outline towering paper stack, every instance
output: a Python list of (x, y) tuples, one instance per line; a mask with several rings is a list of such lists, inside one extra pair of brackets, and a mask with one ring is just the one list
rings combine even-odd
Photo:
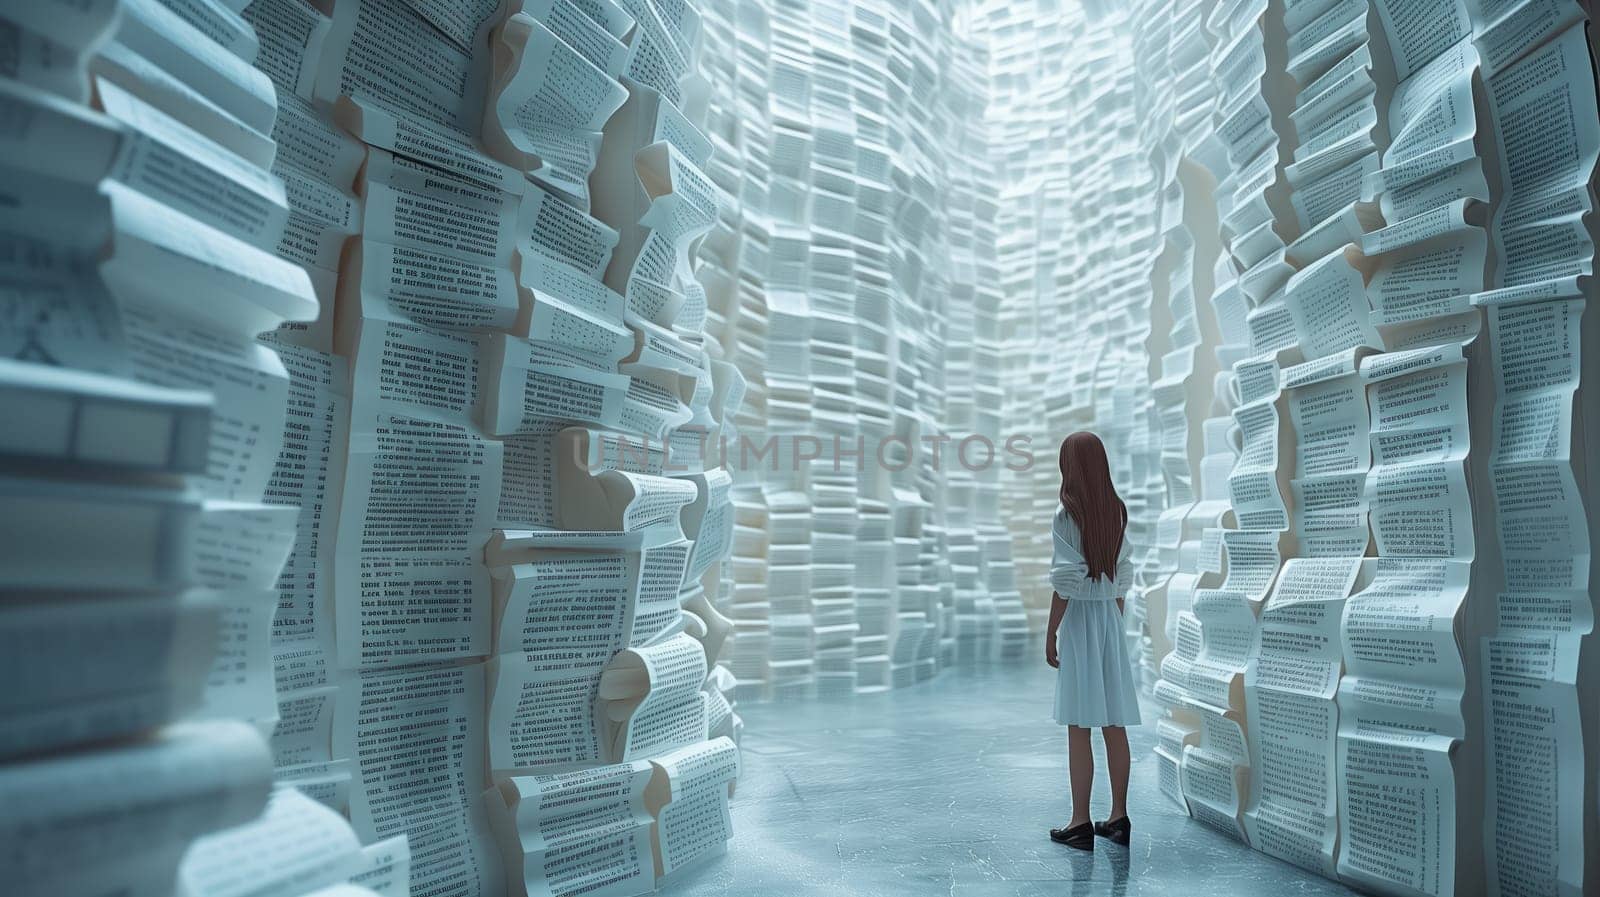
[(1142, 677), (1168, 712), (1156, 725), (1160, 736), (1156, 757), (1164, 790), (1197, 817), (1234, 833), (1246, 766), (1235, 682), (1237, 640), (1248, 637), (1248, 625), (1238, 606), (1249, 599), (1225, 586), (1223, 574), (1233, 572), (1224, 543), (1226, 528), (1235, 526), (1228, 481), (1241, 449), (1233, 424), (1230, 381), (1217, 370), (1224, 359), (1217, 320), (1229, 300), (1239, 300), (1237, 266), (1218, 240), (1218, 209), (1213, 194), (1221, 158), (1203, 85), (1216, 64), (1220, 38), (1206, 24), (1208, 10), (1199, 3), (1184, 8), (1167, 54), (1182, 90), (1174, 97), (1169, 150), (1153, 155), (1166, 179), (1159, 206), (1162, 241), (1153, 265), (1162, 274), (1151, 302), (1169, 324), (1165, 333), (1153, 329), (1146, 343), (1156, 380), (1152, 388), (1159, 441), (1154, 447), (1165, 486), (1166, 507), (1159, 515), (1134, 605), (1140, 627)]
[[(1479, 314), (1469, 311), (1468, 297), (1484, 286), (1486, 236), (1474, 207), (1488, 195), (1471, 136), (1476, 129), (1471, 71), (1476, 65), (1466, 10), (1454, 4), (1421, 6), (1377, 3), (1395, 77), (1381, 172), (1364, 172), (1368, 196), (1377, 191), (1387, 226), (1360, 238), (1366, 281), (1364, 301), (1307, 304), (1307, 325), (1324, 339), (1306, 343), (1308, 357), (1365, 345), (1388, 350), (1359, 361), (1368, 407), (1372, 467), (1365, 482), (1368, 522), (1378, 555), (1370, 583), (1347, 600), (1342, 631), (1345, 672), (1339, 688), (1340, 874), (1371, 885), (1449, 893), (1469, 881), (1481, 827), (1480, 748), (1468, 730), (1478, 730), (1477, 653), (1463, 649), (1481, 632), (1481, 611), (1466, 604), (1476, 550), (1468, 465), (1482, 468), (1482, 450), (1470, 454), (1471, 430), (1485, 423), (1468, 412), (1469, 393), (1481, 392), (1487, 359), (1482, 355)], [(1465, 136), (1465, 165), (1419, 163), (1418, 154), (1447, 141), (1446, 131)], [(1390, 809), (1403, 775), (1408, 818), (1401, 823)], [(1420, 614), (1430, 621), (1419, 636), (1416, 624), (1395, 621)], [(1429, 106), (1451, 111), (1441, 119), (1428, 112)]]
[[(741, 269), (745, 263), (742, 195), (747, 188), (739, 99), (737, 91), (739, 27), (737, 3), (710, 4), (702, 11), (700, 60), (708, 81), (725, 86), (708, 96), (704, 132), (712, 148), (705, 172), (721, 192), (716, 223), (699, 246), (696, 277), (707, 292), (705, 333), (701, 340), (710, 362), (710, 402), (715, 438), (708, 440), (706, 464), (721, 464), (729, 476), (729, 489), (716, 532), (726, 542), (719, 546), (696, 546), (695, 563), (707, 565), (697, 584), (685, 579), (684, 590), (703, 589), (705, 603), (689, 598), (703, 616), (715, 615), (724, 639), (733, 640), (738, 626), (736, 565), (729, 556), (741, 530), (736, 502), (739, 482), (748, 476), (735, 461), (741, 432), (734, 416), (742, 413), (749, 382), (738, 364), (740, 351), (733, 331), (739, 315)], [(713, 735), (728, 734), (736, 740), (742, 723), (732, 706), (739, 680), (732, 668), (738, 645), (735, 641), (727, 648), (707, 654), (720, 659), (708, 678), (707, 692), (717, 709), (709, 728)]]
[(816, 630), (812, 534), (817, 524), (808, 493), (810, 462), (800, 457), (802, 444), (814, 455), (812, 332), (816, 307), (811, 291), (811, 206), (809, 198), (813, 146), (813, 95), (816, 79), (810, 8), (804, 4), (776, 4), (772, 7), (769, 99), (772, 118), (770, 204), (772, 226), (767, 286), (768, 325), (766, 378), (767, 390), (766, 434), (775, 438), (772, 459), (763, 469), (769, 528), (767, 583), (771, 605), (770, 684), (774, 698), (793, 698), (814, 694), (816, 686)]
[[(1151, 154), (1163, 180), (1158, 209), (1161, 240), (1152, 262), (1156, 275), (1151, 321), (1166, 321), (1165, 333), (1153, 326), (1148, 341), (1158, 442), (1154, 447), (1165, 486), (1166, 509), (1160, 511), (1134, 606), (1141, 628), (1142, 675), (1169, 715), (1158, 722), (1157, 761), (1164, 790), (1196, 816), (1230, 831), (1237, 830), (1238, 784), (1244, 782), (1246, 759), (1232, 744), (1240, 722), (1234, 707), (1234, 665), (1226, 647), (1239, 637), (1238, 593), (1218, 591), (1226, 564), (1221, 528), (1234, 525), (1226, 479), (1239, 451), (1226, 412), (1227, 382), (1218, 380), (1218, 328), (1212, 302), (1237, 293), (1237, 267), (1218, 240), (1218, 202), (1212, 197), (1225, 149), (1215, 134), (1222, 112), (1210, 110), (1212, 99), (1204, 85), (1214, 67), (1235, 64), (1221, 54), (1239, 51), (1213, 18), (1219, 12), (1202, 2), (1182, 5), (1165, 49), (1166, 62), (1183, 87), (1171, 95), (1171, 130), (1161, 136), (1172, 147)], [(1216, 641), (1207, 640), (1201, 614), (1210, 618)], [(1245, 105), (1257, 110), (1262, 101), (1245, 89)], [(1246, 57), (1262, 50), (1245, 40)], [(1202, 586), (1207, 600), (1196, 602)]]
[(896, 621), (895, 586), (896, 578), (893, 512), (894, 494), (889, 474), (875, 452), (890, 437), (893, 382), (891, 378), (891, 279), (888, 246), (892, 192), (890, 182), (890, 141), (896, 138), (888, 127), (887, 67), (889, 34), (885, 3), (880, 0), (860, 0), (850, 4), (850, 45), (851, 113), (854, 120), (854, 211), (850, 243), (854, 252), (851, 319), (856, 431), (862, 440), (863, 457), (856, 481), (857, 526), (852, 556), (856, 621), (855, 652), (856, 687), (860, 691), (878, 691), (890, 686), (890, 644)]
[(740, 178), (732, 207), (737, 211), (739, 252), (735, 283), (719, 338), (749, 386), (746, 400), (737, 410), (738, 436), (728, 442), (738, 461), (734, 496), (736, 512), (731, 569), (732, 587), (727, 608), (736, 628), (729, 665), (738, 682), (738, 694), (759, 697), (767, 695), (771, 625), (767, 570), (768, 520), (764, 492), (760, 485), (762, 466), (745, 464), (744, 440), (763, 445), (766, 431), (766, 370), (768, 322), (766, 286), (771, 240), (768, 212), (772, 116), (768, 98), (770, 19), (764, 4), (740, 2), (730, 14), (736, 28), (733, 72), (708, 70), (718, 88), (712, 91), (730, 104), (727, 133), (733, 138)]
[[(980, 116), (987, 90), (983, 55), (974, 42), (954, 37), (950, 12), (927, 3), (907, 7), (877, 2), (776, 5), (748, 0), (725, 7), (738, 21), (729, 57), (706, 71), (713, 84), (712, 138), (739, 152), (742, 178), (719, 180), (738, 201), (705, 245), (713, 267), (738, 273), (712, 278), (710, 327), (752, 387), (734, 450), (737, 518), (727, 611), (737, 630), (730, 662), (745, 695), (789, 697), (879, 689), (928, 677), (956, 657), (958, 602), (973, 645), (987, 658), (999, 623), (987, 590), (979, 527), (1000, 525), (999, 292), (985, 270), (998, 238), (997, 206), (982, 197), (990, 177)], [(994, 449), (994, 463), (979, 442), (958, 451), (956, 436), (982, 435)], [(1016, 652), (1025, 635), (1013, 608), (1008, 645)], [(960, 121), (962, 137), (948, 139), (932, 121)], [(1002, 560), (994, 588), (1009, 590)], [(942, 516), (954, 504), (961, 526)], [(989, 355), (968, 354), (982, 339)]]
[(260, 39), (257, 66), (271, 78), (279, 110), (273, 133), (277, 148), (272, 170), (285, 184), (290, 213), (277, 254), (302, 266), (316, 291), (320, 309), (315, 321), (285, 324), (269, 336), (288, 372), (290, 391), (283, 446), (268, 489), (270, 501), (300, 506), (294, 544), (277, 583), (277, 610), (272, 622), (272, 654), (276, 677), (278, 724), (271, 734), (277, 781), (293, 784), (340, 812), (348, 810), (353, 762), (348, 758), (335, 759), (330, 739), (337, 685), (332, 613), (334, 536), (348, 442), (349, 372), (347, 359), (332, 354), (339, 263), (347, 239), (361, 230), (362, 206), (353, 192), (363, 154), (360, 142), (335, 126), (329, 111), (312, 103), (313, 89), (332, 21), (303, 3), (259, 0), (242, 11)]
[[(1171, 645), (1156, 690), (1169, 704), (1171, 718), (1161, 722), (1163, 782), (1195, 816), (1241, 838), (1250, 757), (1242, 683), (1256, 613), (1278, 568), (1278, 534), (1287, 522), (1261, 510), (1283, 509), (1274, 472), (1279, 435), (1273, 367), (1262, 388), (1248, 394), (1227, 370), (1246, 350), (1241, 318), (1278, 287), (1283, 265), (1269, 255), (1285, 238), (1282, 168), (1294, 141), (1284, 139), (1283, 9), (1272, 2), (1189, 7), (1174, 29), (1169, 53), (1176, 85), (1172, 137), (1180, 146), (1158, 156), (1169, 173), (1162, 204), (1168, 247), (1152, 261), (1162, 278), (1153, 301), (1171, 316), (1170, 338), (1150, 347), (1169, 346), (1155, 393), (1160, 411), (1161, 459), (1171, 501), (1157, 526), (1156, 568), (1141, 595), (1148, 664)], [(1263, 509), (1240, 508), (1241, 488)]]
[[(705, 236), (718, 224), (721, 192), (706, 173), (715, 145), (689, 116), (699, 114), (683, 90), (694, 66), (701, 21), (697, 9), (639, 1), (593, 15), (562, 6), (546, 15), (579, 32), (565, 41), (590, 48), (623, 38), (601, 67), (570, 60), (567, 80), (550, 79), (513, 106), (514, 75), (485, 114), (485, 128), (538, 140), (543, 126), (588, 149), (592, 160), (548, 177), (554, 146), (537, 155), (522, 212), (533, 231), (517, 252), (523, 288), (522, 327), (490, 350), (501, 364), (497, 392), (507, 450), (518, 450), (523, 497), (502, 505), (497, 534), (484, 557), (494, 569), (494, 655), (487, 665), (490, 791), (485, 798), (513, 893), (583, 893), (602, 886), (639, 894), (690, 863), (721, 850), (730, 833), (727, 801), (738, 758), (731, 737), (740, 727), (729, 701), (730, 675), (715, 666), (733, 624), (715, 608), (722, 559), (734, 538), (735, 512), (719, 446), (745, 388), (737, 370), (713, 360), (703, 345), (710, 296), (693, 269)], [(524, 12), (490, 34), (505, 55), (540, 24)], [(567, 104), (595, 104), (581, 125), (569, 119)]]
[[(955, 472), (970, 471), (974, 479), (972, 520), (977, 546), (977, 580), (972, 599), (974, 612), (968, 633), (979, 643), (992, 632), (993, 656), (1004, 661), (1024, 658), (1030, 645), (1028, 618), (1018, 586), (1010, 536), (1003, 522), (1003, 480), (1022, 460), (1015, 454), (1016, 438), (1005, 426), (1004, 407), (1006, 391), (1003, 372), (1009, 353), (1003, 322), (1003, 293), (1000, 285), (998, 202), (989, 189), (996, 177), (983, 115), (991, 91), (989, 54), (975, 42), (959, 57), (951, 106), (965, 125), (955, 158), (979, 160), (969, 166), (949, 165), (965, 193), (952, 216), (971, 218), (971, 233), (966, 250), (964, 274), (973, 307), (971, 319), (973, 347), (969, 386), (963, 383), (970, 395), (971, 415), (968, 424), (949, 423), (953, 432), (965, 434), (955, 443)], [(958, 90), (963, 85), (972, 85), (969, 91)]]
[[(319, 296), (303, 269), (317, 253), (291, 167), (293, 115), (275, 93), (306, 62), (227, 4), (98, 3), (19, 6), (0, 13), (21, 54), (0, 85), (13, 127), (1, 173), (10, 291), (2, 376), (6, 417), (15, 424), (0, 449), (8, 457), (4, 653), (13, 693), (6, 702), (0, 750), (5, 879), (16, 893), (236, 894), (240, 863), (253, 863), (252, 885), (282, 895), (329, 894), (408, 894), (405, 837), (363, 848), (343, 816), (339, 777), (281, 774), (317, 799), (285, 786), (268, 797), (279, 740), (265, 741), (283, 715), (273, 669), (279, 621), (310, 609), (316, 539), (304, 533), (317, 508), (296, 511), (321, 484), (333, 417), (327, 372), (316, 356), (279, 343), (274, 331), (316, 320)], [(302, 840), (314, 826), (323, 844)]]
[[(518, 483), (538, 463), (488, 437), (532, 428), (538, 414), (508, 388), (536, 364), (530, 345), (508, 336), (538, 311), (520, 309), (519, 291), (529, 287), (528, 243), (535, 214), (561, 205), (519, 171), (489, 155), (487, 147), (535, 138), (484, 126), (511, 118), (496, 107), (516, 108), (537, 86), (514, 78), (549, 33), (526, 16), (505, 24), (500, 10), (411, 5), (395, 0), (354, 0), (335, 4), (313, 95), (320, 109), (356, 138), (360, 231), (341, 257), (331, 343), (350, 369), (348, 443), (332, 558), (332, 652), (339, 672), (331, 722), (332, 756), (353, 763), (350, 818), (363, 839), (411, 831), (412, 885), (420, 890), (465, 895), (504, 887), (505, 878), (482, 805), (488, 742), (484, 659), (493, 652), (491, 577), (481, 555), (504, 502), (538, 506), (539, 490)], [(502, 27), (521, 36), (495, 83), (490, 32)], [(412, 74), (395, 78), (396, 65)]]
[[(997, 325), (1007, 342), (1032, 346), (1025, 359), (1013, 351), (1006, 357), (1004, 429), (1008, 438), (1024, 438), (1033, 461), (1002, 479), (1007, 519), (1014, 522), (1017, 581), (1032, 619), (1041, 626), (1048, 609), (1048, 526), (1030, 524), (1050, 519), (1058, 503), (1059, 480), (1054, 455), (1062, 437), (1093, 422), (1110, 449), (1115, 477), (1133, 515), (1128, 536), (1140, 556), (1154, 540), (1152, 518), (1164, 503), (1159, 473), (1149, 461), (1151, 401), (1146, 343), (1150, 337), (1147, 254), (1160, 251), (1158, 223), (1142, 199), (1153, 173), (1135, 136), (1164, 113), (1124, 114), (1149, 99), (1135, 95), (1135, 80), (1121, 62), (1133, 49), (1128, 34), (1109, 21), (1089, 19), (1080, 12), (1016, 4), (987, 6), (974, 22), (988, 37), (993, 89), (987, 105), (996, 180), (1003, 186), (996, 218), (996, 247), (1004, 293)], [(1050, 61), (1069, 53), (1086, 60), (1083, 70), (1069, 78), (1057, 77)], [(1138, 585), (1129, 582), (1130, 626), (1142, 618)], [(1083, 298), (1075, 305), (1057, 300), (1070, 292)], [(1165, 62), (1164, 44), (1155, 54)]]
[(1472, 9), (1498, 163), (1499, 199), (1491, 221), (1490, 289), (1472, 299), (1487, 311), (1494, 387), (1488, 483), (1496, 537), (1488, 546), (1479, 581), (1497, 593), (1493, 634), (1482, 643), (1486, 800), (1484, 841), (1490, 893), (1505, 895), (1593, 890), (1600, 875), (1595, 816), (1584, 807), (1600, 773), (1593, 727), (1596, 662), (1580, 660), (1580, 645), (1593, 639), (1595, 589), (1591, 577), (1597, 506), (1583, 444), (1593, 444), (1594, 415), (1581, 404), (1585, 378), (1594, 383), (1596, 342), (1587, 302), (1593, 300), (1594, 243), (1579, 221), (1594, 209), (1593, 185), (1600, 142), (1588, 26), (1575, 6)]
[(811, 436), (820, 441), (819, 457), (807, 463), (807, 492), (815, 522), (811, 537), (812, 584), (816, 682), (818, 694), (851, 694), (857, 686), (855, 637), (860, 630), (856, 617), (853, 554), (857, 524), (857, 463), (855, 458), (857, 425), (854, 352), (855, 254), (853, 236), (856, 201), (856, 123), (851, 75), (852, 50), (849, 0), (818, 0), (809, 7), (812, 64), (809, 111), (812, 128), (808, 174), (810, 214), (807, 223), (809, 246), (806, 291), (811, 303), (811, 326), (808, 350), (813, 401)]

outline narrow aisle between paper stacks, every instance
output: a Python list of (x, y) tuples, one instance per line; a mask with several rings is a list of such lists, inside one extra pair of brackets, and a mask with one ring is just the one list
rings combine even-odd
[[(951, 897), (1019, 897), (1075, 895), (1166, 895), (1248, 897), (1353, 894), (1346, 887), (1262, 855), (1192, 820), (1159, 792), (1152, 752), (1156, 733), (1152, 725), (1129, 729), (1134, 758), (1130, 799), (1134, 830), (1129, 851), (1102, 843), (1089, 855), (1049, 842), (1046, 829), (1064, 823), (1069, 812), (1064, 735), (1049, 719), (1053, 672), (1041, 663), (1024, 666), (953, 670), (930, 682), (886, 694), (785, 704), (740, 705), (744, 717), (743, 772), (732, 806), (735, 833), (727, 854), (662, 889), (670, 897), (714, 897), (718, 895), (893, 897), (947, 894)], [(1101, 756), (1094, 808), (1098, 819), (1110, 803)], [(1145, 706), (1145, 719), (1159, 718), (1155, 707)]]

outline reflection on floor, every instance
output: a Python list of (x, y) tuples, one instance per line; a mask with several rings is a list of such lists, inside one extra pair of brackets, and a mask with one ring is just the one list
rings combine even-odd
[[(1064, 732), (1049, 720), (1053, 673), (1041, 664), (948, 671), (933, 681), (891, 694), (778, 705), (745, 705), (744, 770), (733, 804), (735, 834), (727, 854), (662, 887), (672, 897), (842, 895), (949, 895), (953, 897), (1033, 897), (1037, 895), (1163, 895), (1249, 897), (1352, 894), (1340, 885), (1259, 854), (1191, 820), (1160, 794), (1150, 754), (1155, 737), (1152, 725), (1132, 730), (1134, 760), (1130, 813), (1134, 826), (1131, 850), (1099, 842), (1093, 855), (1050, 843), (1046, 830), (1065, 823), (1069, 814)], [(1109, 802), (1101, 761), (1095, 804), (1098, 819)], [(1143, 717), (1151, 724), (1158, 712), (1147, 704)]]

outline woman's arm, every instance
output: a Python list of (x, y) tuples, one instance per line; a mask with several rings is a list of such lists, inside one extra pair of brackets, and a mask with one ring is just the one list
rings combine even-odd
[(1046, 662), (1053, 668), (1059, 668), (1056, 633), (1062, 621), (1069, 599), (1082, 588), (1086, 580), (1087, 569), (1079, 547), (1073, 542), (1077, 537), (1076, 526), (1071, 523), (1064, 510), (1058, 510), (1052, 524), (1053, 551), (1050, 578), (1053, 589), (1046, 643)]
[(1120, 615), (1125, 609), (1125, 591), (1133, 576), (1132, 549), (1130, 544), (1125, 538), (1120, 550), (1115, 575), (1115, 583), (1119, 593), (1116, 600)]
[(1059, 668), (1059, 664), (1057, 644), (1057, 631), (1062, 621), (1067, 605), (1067, 600), (1061, 598), (1059, 594), (1053, 591), (1045, 647), (1046, 663), (1053, 668)]

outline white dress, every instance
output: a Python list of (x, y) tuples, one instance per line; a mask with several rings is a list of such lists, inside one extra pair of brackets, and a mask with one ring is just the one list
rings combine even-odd
[(1115, 599), (1125, 594), (1132, 577), (1131, 550), (1125, 539), (1119, 556), (1114, 580), (1088, 580), (1079, 528), (1063, 508), (1058, 508), (1053, 523), (1052, 589), (1068, 602), (1057, 636), (1059, 666), (1056, 684), (1054, 720), (1059, 724), (1085, 727), (1128, 726), (1140, 724), (1137, 690), (1131, 667), (1121, 613)]

